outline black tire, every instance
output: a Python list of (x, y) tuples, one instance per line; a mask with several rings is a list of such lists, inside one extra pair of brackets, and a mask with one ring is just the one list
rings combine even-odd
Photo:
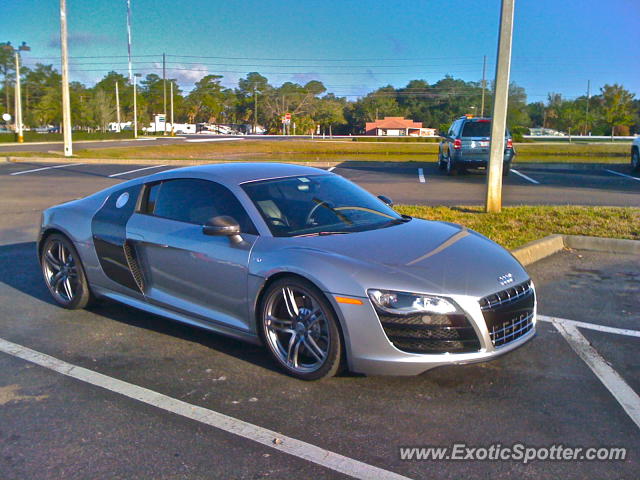
[(511, 169), (511, 162), (509, 161), (510, 162), (506, 162), (503, 164), (503, 168), (502, 173), (503, 177), (509, 176)]
[(439, 152), (438, 155), (438, 169), (442, 171), (446, 169), (446, 164), (443, 159), (442, 152)]
[(450, 176), (454, 176), (458, 174), (458, 168), (455, 164), (455, 163), (451, 157), (451, 154), (449, 153), (445, 160), (446, 161), (445, 166), (445, 170), (447, 175)]
[[(258, 313), (258, 329), (267, 348), (275, 362), (290, 375), (299, 379), (309, 381), (318, 380), (335, 376), (342, 369), (343, 346), (337, 318), (330, 303), (322, 292), (311, 283), (300, 278), (291, 276), (279, 279), (268, 286), (262, 298)], [(323, 356), (315, 355), (317, 362), (310, 367), (305, 367), (304, 358), (313, 360), (310, 336), (315, 347), (319, 347), (317, 352), (322, 352)], [(286, 292), (292, 292), (298, 316), (289, 315), (289, 302), (285, 298)], [(295, 361), (289, 362), (291, 356), (292, 344), (295, 349)], [(308, 314), (304, 312), (321, 310), (321, 315)], [(299, 324), (303, 324), (311, 328), (303, 333), (304, 325), (298, 329)], [(313, 327), (317, 327), (317, 331), (313, 331)], [(300, 365), (296, 363), (302, 358)], [(287, 348), (283, 347), (286, 342)]]
[(640, 154), (638, 148), (634, 148), (632, 151), (631, 160), (631, 167), (632, 171), (635, 171), (640, 170)]
[[(88, 306), (94, 301), (81, 260), (73, 244), (66, 236), (59, 234), (52, 234), (47, 237), (43, 243), (40, 253), (40, 262), (44, 280), (49, 291), (56, 303), (65, 309), (82, 309)], [(65, 254), (60, 253), (60, 247), (63, 247)]]

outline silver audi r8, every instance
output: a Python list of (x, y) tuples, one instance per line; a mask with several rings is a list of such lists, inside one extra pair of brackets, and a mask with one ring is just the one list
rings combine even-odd
[(374, 196), (339, 175), (310, 167), (268, 163), (236, 163), (175, 169), (122, 183), (87, 197), (47, 209), (43, 214), (37, 250), (46, 284), (57, 304), (70, 309), (84, 308), (95, 298), (105, 297), (151, 313), (247, 341), (264, 344), (277, 363), (291, 375), (308, 380), (332, 376), (342, 368), (366, 374), (414, 375), (441, 365), (486, 361), (520, 346), (535, 335), (536, 307), (534, 285), (521, 264), (505, 249), (477, 233), (452, 223), (416, 219), (394, 212), (390, 199)]

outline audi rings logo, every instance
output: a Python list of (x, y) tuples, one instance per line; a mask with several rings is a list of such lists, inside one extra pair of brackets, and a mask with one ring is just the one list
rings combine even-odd
[(513, 276), (510, 272), (505, 274), (498, 277), (498, 282), (503, 286), (507, 285), (513, 282)]

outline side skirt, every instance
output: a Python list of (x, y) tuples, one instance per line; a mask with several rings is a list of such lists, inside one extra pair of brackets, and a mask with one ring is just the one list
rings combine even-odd
[(202, 320), (185, 315), (154, 305), (148, 303), (104, 288), (92, 286), (96, 295), (113, 300), (131, 307), (153, 314), (157, 315), (185, 324), (254, 344), (259, 345), (263, 345), (258, 336), (249, 332), (245, 332), (209, 321)]

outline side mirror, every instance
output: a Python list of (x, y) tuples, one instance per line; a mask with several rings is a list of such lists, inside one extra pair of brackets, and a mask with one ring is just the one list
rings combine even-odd
[(228, 236), (232, 242), (236, 243), (243, 240), (240, 235), (240, 227), (237, 221), (233, 218), (229, 216), (217, 216), (210, 219), (203, 227), (203, 234), (211, 236)]
[(382, 195), (380, 195), (376, 198), (378, 198), (383, 202), (390, 207), (393, 207), (393, 202), (389, 197)]

